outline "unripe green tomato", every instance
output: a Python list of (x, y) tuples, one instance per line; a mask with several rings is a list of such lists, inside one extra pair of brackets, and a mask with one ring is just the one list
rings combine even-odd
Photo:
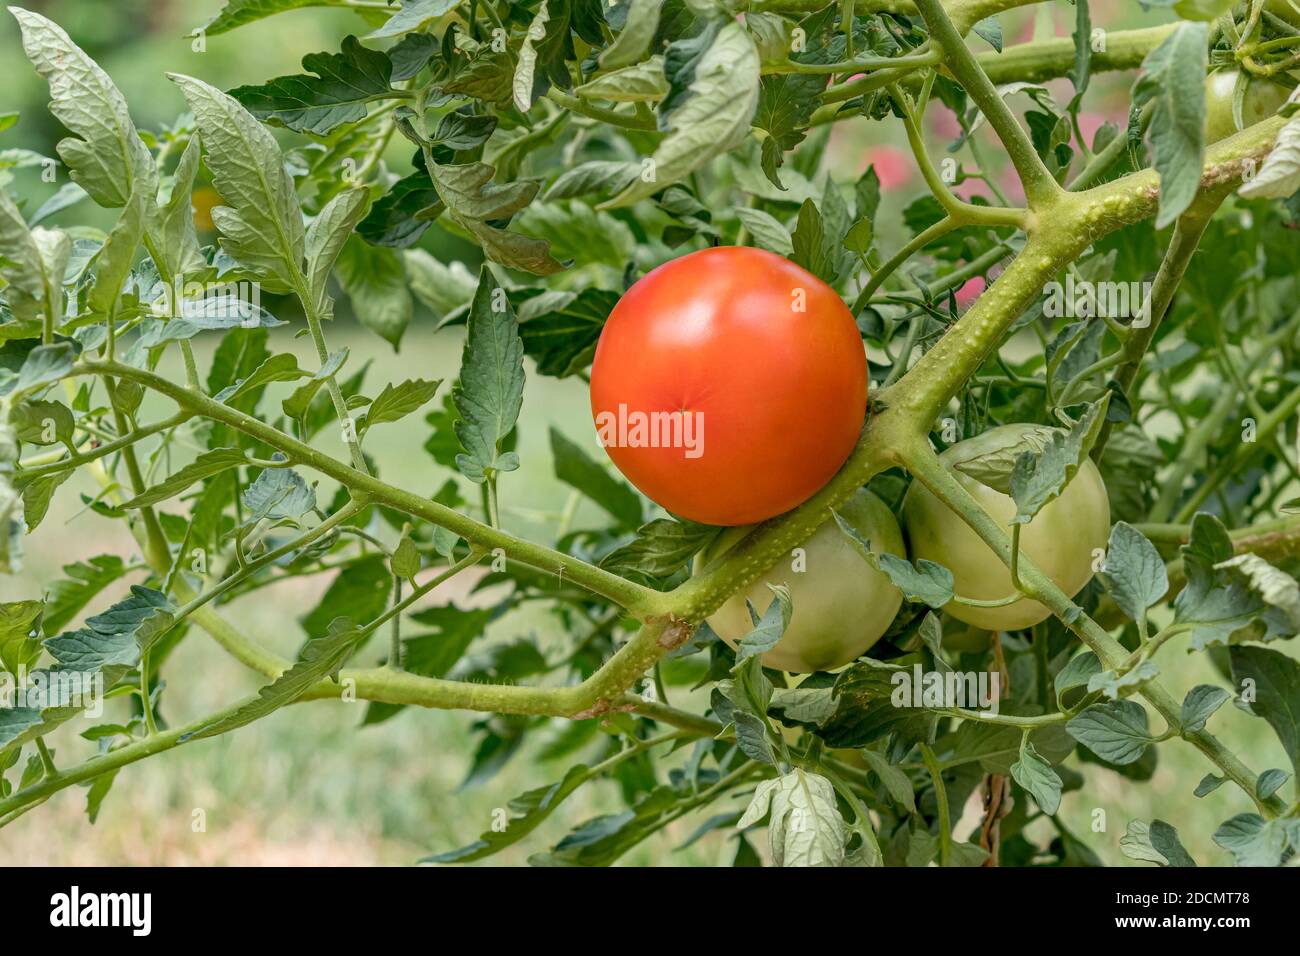
[[(788, 586), (792, 602), (792, 618), (776, 647), (762, 655), (763, 666), (801, 674), (837, 668), (857, 659), (878, 640), (892, 622), (901, 605), (902, 595), (885, 574), (871, 567), (831, 517), (804, 544), (799, 570), (792, 557), (784, 557), (749, 587), (733, 595), (707, 620), (713, 631), (734, 648), (753, 628), (745, 600), (749, 600), (761, 616), (774, 598), (768, 584)], [(891, 510), (879, 499), (863, 488), (837, 511), (869, 543), (873, 552), (906, 556), (901, 533)], [(697, 562), (697, 571), (740, 541), (751, 528), (738, 526), (723, 532)]]
[[(1210, 75), (1205, 81), (1206, 97), (1206, 143), (1213, 143), (1232, 135), (1238, 131), (1233, 114), (1233, 100), (1235, 87), (1239, 73), (1235, 70), (1221, 70)], [(1242, 104), (1242, 120), (1245, 128), (1273, 116), (1289, 96), (1288, 90), (1277, 84), (1265, 79), (1250, 79)]]
[[(1075, 594), (1091, 579), (1094, 549), (1106, 548), (1111, 523), (1107, 492), (1095, 464), (1087, 459), (1058, 497), (1044, 506), (1020, 532), (1020, 551), (1070, 596)], [(913, 482), (904, 501), (903, 516), (913, 559), (927, 559), (945, 566), (953, 573), (955, 593), (965, 599), (996, 600), (1015, 593), (1008, 567), (960, 516), (945, 505), (918, 481)], [(976, 500), (1010, 535), (1010, 520), (1018, 510), (1012, 498), (955, 469), (953, 465), (1018, 444), (1024, 434), (1037, 426), (1013, 424), (996, 428), (946, 449), (938, 458)], [(953, 618), (989, 631), (1007, 631), (1029, 627), (1047, 618), (1051, 611), (1040, 603), (1023, 598), (1006, 606), (984, 608), (951, 602), (944, 608)]]

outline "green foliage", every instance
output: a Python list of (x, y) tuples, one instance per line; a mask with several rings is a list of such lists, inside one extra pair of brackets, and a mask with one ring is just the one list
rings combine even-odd
[[(297, 702), (362, 697), (370, 726), (415, 705), (480, 712), (465, 787), (481, 784), (520, 754), (536, 759), (553, 781), (523, 792), (475, 842), (425, 859), (442, 864), (484, 859), (529, 837), (584, 787), (616, 790), (624, 809), (578, 821), (533, 864), (604, 866), (697, 813), (687, 845), (720, 833), (737, 841), (733, 864), (954, 866), (1099, 863), (1070, 814), (1105, 774), (1149, 782), (1164, 740), (1185, 737), (1215, 765), (1192, 793), (1237, 801), (1211, 840), (1239, 865), (1282, 865), (1300, 850), (1293, 789), (1300, 774), (1300, 670), (1288, 645), (1300, 628), (1295, 487), (1297, 205), (1296, 192), (1300, 136), (1293, 105), (1216, 147), (1205, 144), (1202, 84), (1209, 65), (1245, 62), (1250, 35), (1206, 28), (1228, 5), (1183, 3), (1185, 22), (1147, 42), (1129, 128), (1078, 141), (1084, 100), (1113, 57), (1090, 48), (1090, 4), (1076, 3), (1074, 50), (1035, 43), (1003, 52), (1003, 25), (961, 1), (948, 12), (998, 52), (959, 58), (938, 2), (881, 14), (832, 4), (800, 15), (676, 1), (346, 4), (329, 0), (230, 0), (205, 29), (209, 38), (299, 8), (356, 6), (362, 28), (302, 60), (304, 72), (222, 89), (172, 73), (190, 111), (170, 127), (138, 130), (114, 81), (51, 20), (15, 8), (25, 53), (48, 87), (67, 182), (40, 208), (16, 199), (44, 157), (19, 148), (0, 156), (0, 572), (19, 569), (27, 537), (65, 497), (85, 525), (115, 522), (141, 545), (138, 559), (102, 553), (0, 606), (0, 677), (87, 675), (130, 712), (83, 732), (95, 754), (68, 765), (76, 743), (60, 736), (58, 769), (45, 741), (85, 709), (66, 700), (0, 707), (0, 828), (66, 786), (84, 784), (93, 823), (121, 767), (173, 747), (239, 730)], [(616, 473), (574, 422), (551, 423), (546, 463), (520, 434), (521, 410), (539, 376), (581, 390), (609, 317), (634, 281), (675, 255), (717, 244), (752, 244), (788, 258), (851, 304), (872, 373), (868, 425), (846, 467), (809, 501), (751, 531), (708, 567), (700, 557), (721, 531), (667, 515)], [(1027, 526), (1091, 458), (1104, 476), (1116, 521), (1095, 582), (1069, 595), (1020, 553), (1018, 585), (1053, 616), (1020, 632), (970, 634), (942, 610), (963, 596), (942, 564), (877, 553), (837, 512), (864, 485), (895, 507), (918, 475), (974, 523), (981, 517), (938, 470), (930, 451), (1011, 422), (1029, 426), (1020, 441), (955, 466), (1016, 503), (995, 525)], [(761, 666), (800, 612), (786, 587), (750, 594), (750, 630), (731, 647), (700, 622), (833, 517), (850, 547), (890, 578), (906, 600), (883, 639), (841, 672), (792, 678)], [(189, 683), (169, 652), (202, 630), (263, 678), (260, 691), (184, 726), (168, 727), (159, 708)], [(855, 180), (836, 167), (830, 126), (851, 117), (875, 134), (910, 133), (931, 196), (902, 196), (871, 167)], [(422, 366), (398, 376), (326, 341), (339, 294), (368, 335), (407, 353), (437, 335), (464, 341), (450, 387)], [(225, 618), (227, 600), (268, 600), (282, 581), (321, 582), (299, 613), (303, 640), (292, 661), (265, 649)], [(1134, 818), (1109, 849), (1156, 866), (1196, 866), (1212, 834)], [(1271, 728), (1289, 764), (1255, 772), (1214, 734), (1234, 710)], [(1092, 292), (1056, 310), (1047, 283), (1127, 284), (1157, 277), (1120, 315)], [(1008, 789), (1012, 811), (964, 843), (952, 831), (972, 795)], [(1210, 656), (1222, 675), (1174, 699), (1160, 684), (1181, 668), (1167, 641)], [(427, 488), (380, 470), (374, 450), (387, 435), (437, 471)], [(1000, 139), (1028, 197), (1023, 211), (1001, 196), (1005, 164), (981, 154), (984, 124)], [(562, 510), (533, 512), (511, 493), (551, 473), (569, 497)], [(926, 152), (927, 109), (956, 115), (951, 168)], [(199, 191), (216, 192), (211, 237), (195, 226)], [(1289, 41), (1250, 52), (1277, 75)], [(992, 199), (960, 200), (950, 187), (980, 179)], [(84, 198), (114, 213), (70, 226)], [(1069, 74), (1075, 96), (1058, 104), (1046, 80)], [(472, 567), (454, 601), (431, 591)], [(971, 303), (967, 283), (1000, 279)], [(238, 284), (254, 284), (266, 303), (245, 302)], [(300, 355), (284, 326), (311, 339)]]

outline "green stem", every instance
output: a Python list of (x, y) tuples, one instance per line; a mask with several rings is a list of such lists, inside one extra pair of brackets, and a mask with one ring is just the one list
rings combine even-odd
[[(1177, 221), (1170, 242), (1154, 281), (1146, 303), (1146, 323), (1141, 326), (1133, 325), (1120, 350), (1122, 362), (1112, 378), (1122, 391), (1136, 415), (1138, 407), (1134, 384), (1143, 359), (1160, 325), (1171, 308), (1175, 294), (1210, 221), (1229, 190), (1215, 189), (1199, 197)], [(1113, 421), (1104, 421), (1091, 454), (1094, 461), (1100, 461), (1113, 429)]]
[(157, 374), (120, 363), (86, 362), (76, 365), (73, 375), (106, 374), (132, 380), (174, 400), (182, 409), (229, 426), (263, 442), (292, 459), (339, 481), (355, 494), (379, 502), (452, 531), (486, 551), (501, 547), (507, 556), (544, 572), (562, 576), (621, 605), (643, 619), (667, 612), (665, 596), (561, 552), (523, 540), (479, 522), (431, 500), (387, 484), (369, 474), (349, 466), (236, 409), (175, 384)]
[(146, 426), (141, 426), (114, 440), (101, 445), (90, 451), (59, 459), (53, 462), (27, 467), (20, 466), (20, 473), (24, 479), (32, 479), (73, 469), (113, 454), (145, 438), (178, 426), (193, 417), (190, 412), (179, 412), (174, 415)]
[(938, 0), (915, 0), (917, 8), (929, 28), (932, 40), (938, 43), (943, 52), (945, 65), (980, 109), (1003, 144), (1021, 180), (1031, 208), (1048, 205), (1061, 190), (1043, 163), (1029, 138), (995, 86), (966, 45), (964, 40)]
[(920, 749), (924, 763), (930, 775), (935, 793), (938, 812), (938, 817), (940, 848), (939, 861), (941, 867), (948, 867), (951, 861), (952, 839), (950, 812), (947, 793), (942, 777), (942, 772), (934, 753), (929, 745), (922, 743)]
[(35, 742), (36, 746), (42, 765), (44, 769), (46, 778), (57, 778), (59, 774), (51, 753), (42, 737), (36, 737)]

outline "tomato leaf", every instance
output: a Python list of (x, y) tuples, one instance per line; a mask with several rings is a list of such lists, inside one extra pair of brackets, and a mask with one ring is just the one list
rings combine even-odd
[(525, 376), (523, 368), (524, 351), (514, 314), (504, 290), (499, 287), (490, 270), (485, 266), (480, 273), (479, 284), (470, 310), (467, 336), (462, 357), (460, 377), (451, 394), (461, 418), (455, 424), (455, 431), (466, 453), (456, 457), (457, 468), (473, 482), (482, 483), (496, 473), (512, 471), (519, 467), (518, 454), (502, 451), (503, 442), (514, 429), (521, 406)]
[(1114, 700), (1090, 706), (1067, 722), (1066, 728), (1072, 736), (1103, 760), (1121, 766), (1138, 761), (1153, 740), (1149, 733), (1147, 715), (1142, 706), (1130, 700)]
[(369, 103), (391, 95), (392, 64), (387, 54), (363, 47), (354, 35), (343, 40), (341, 53), (313, 53), (303, 57), (302, 66), (306, 74), (288, 75), (272, 79), (265, 84), (240, 86), (228, 92), (261, 121), (284, 126), (295, 131), (325, 135), (342, 124), (355, 122), (367, 116)]

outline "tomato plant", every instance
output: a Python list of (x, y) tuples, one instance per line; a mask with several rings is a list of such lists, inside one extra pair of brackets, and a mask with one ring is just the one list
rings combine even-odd
[(601, 441), (620, 470), (648, 497), (673, 514), (711, 525), (749, 525), (792, 509), (825, 484), (847, 458), (857, 440), (866, 411), (867, 371), (865, 352), (851, 313), (836, 292), (815, 276), (769, 251), (745, 247), (713, 247), (671, 260), (640, 279), (619, 300), (602, 329), (591, 368), (591, 404)]
[[(33, 103), (0, 113), (0, 135), (30, 137), (0, 160), (0, 829), (68, 824), (53, 809), (78, 787), (91, 820), (138, 820), (136, 763), (201, 749), (285, 710), (269, 728), (357, 706), (358, 752), (393, 720), (429, 721), (428, 709), (456, 712), (470, 738), (463, 790), (421, 761), (419, 793), (462, 802), (411, 818), (450, 820), (465, 843), (425, 858), (441, 865), (494, 857), (596, 867), (678, 846), (735, 865), (1003, 866), (1287, 864), (1299, 850), (1300, 463), (1297, 450), (1300, 126), (1293, 89), (1300, 45), (1285, 9), (1273, 3), (1046, 4), (1014, 0), (475, 0), (228, 0), (146, 111), (56, 22), (18, 7), (2, 43), (23, 52), (48, 90), (50, 123)], [(356, 19), (356, 33), (304, 58), (301, 72), (220, 88), (200, 46), (239, 43), (235, 31), (306, 22), (322, 6)], [(219, 699), (199, 652), (227, 656), (260, 685)], [(584, 820), (574, 793), (598, 792), (622, 808)], [(538, 828), (553, 817), (570, 831), (548, 847)], [(503, 767), (530, 782), (512, 800)]]

